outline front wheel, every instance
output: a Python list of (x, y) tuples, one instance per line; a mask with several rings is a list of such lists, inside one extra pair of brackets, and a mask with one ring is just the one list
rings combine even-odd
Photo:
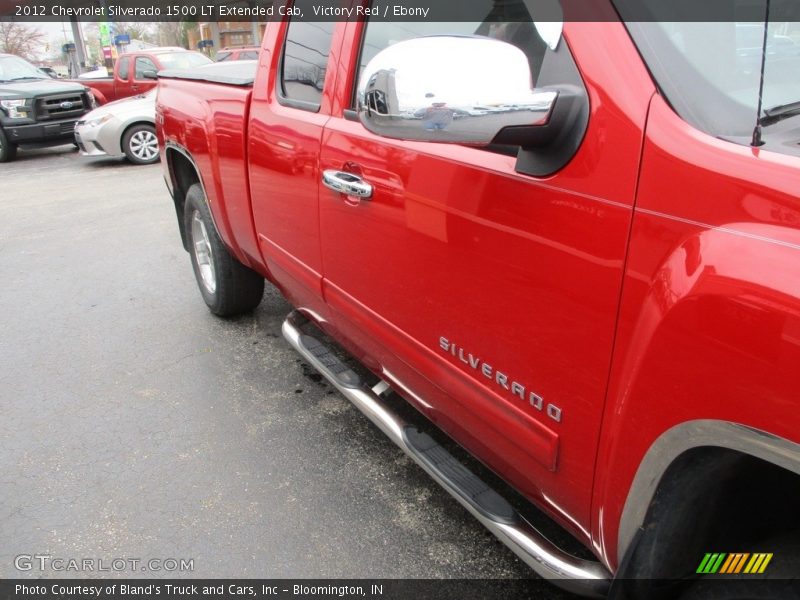
[(8, 141), (4, 131), (0, 127), (0, 163), (13, 161), (16, 157), (17, 151), (17, 145)]
[(184, 213), (184, 222), (190, 255), (195, 275), (202, 297), (213, 314), (223, 317), (233, 316), (249, 312), (256, 308), (260, 302), (264, 292), (264, 278), (260, 275), (242, 264), (230, 254), (217, 234), (202, 188), (199, 183), (191, 186), (187, 192)]
[(155, 129), (152, 125), (144, 124), (140, 124), (132, 127), (126, 131), (122, 141), (122, 148), (127, 158), (131, 163), (139, 165), (150, 164), (156, 162), (159, 158), (159, 151), (157, 138)]

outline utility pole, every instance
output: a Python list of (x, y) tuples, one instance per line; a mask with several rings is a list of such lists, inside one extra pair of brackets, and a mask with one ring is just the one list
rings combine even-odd
[(77, 19), (77, 17), (71, 16), (70, 19), (76, 51), (76, 56), (78, 61), (80, 73), (84, 72), (86, 68), (87, 55), (83, 35), (81, 24)]
[(261, 46), (261, 40), (260, 23), (257, 21), (253, 21), (251, 24), (251, 29), (253, 42), (252, 45), (257, 46)]

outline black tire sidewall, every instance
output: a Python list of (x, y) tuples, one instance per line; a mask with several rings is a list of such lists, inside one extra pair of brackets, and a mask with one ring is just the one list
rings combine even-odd
[(135, 133), (146, 130), (152, 132), (155, 136), (155, 127), (148, 124), (141, 124), (130, 127), (126, 130), (123, 136), (122, 143), (122, 148), (127, 159), (132, 163), (138, 165), (143, 165), (152, 164), (158, 161), (160, 157), (159, 153), (151, 160), (143, 160), (136, 157), (132, 152), (130, 148), (130, 143), (131, 139)]
[(16, 158), (17, 149), (17, 145), (9, 142), (4, 130), (0, 127), (0, 163), (12, 161)]
[[(230, 317), (250, 312), (259, 305), (263, 296), (265, 281), (263, 276), (241, 263), (229, 251), (218, 234), (202, 187), (198, 183), (191, 186), (187, 192), (184, 208), (184, 224), (187, 243), (196, 279), (205, 303), (214, 315), (225, 317)], [(211, 293), (205, 286), (197, 262), (191, 224), (195, 214), (199, 214), (201, 220), (206, 230), (216, 282), (215, 291)]]
[[(221, 302), (220, 285), (223, 266), (221, 262), (222, 252), (227, 253), (217, 233), (206, 201), (201, 187), (196, 183), (187, 191), (184, 213), (184, 223), (193, 270), (201, 293), (205, 302), (216, 315), (221, 309)], [(192, 222), (195, 212), (199, 213), (208, 234), (217, 283), (216, 291), (212, 293), (206, 287), (203, 282), (194, 247), (194, 241), (192, 235)]]

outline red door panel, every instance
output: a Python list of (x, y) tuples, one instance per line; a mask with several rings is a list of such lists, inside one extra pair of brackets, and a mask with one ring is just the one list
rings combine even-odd
[[(323, 312), (321, 281), (322, 269), (319, 241), (318, 189), (319, 174), (318, 162), (322, 129), (330, 114), (330, 96), (328, 92), (322, 93), (321, 104), (315, 112), (283, 101), (278, 92), (281, 56), (288, 23), (271, 23), (265, 33), (265, 46), (278, 49), (272, 56), (261, 57), (269, 61), (269, 78), (265, 85), (261, 79), (254, 90), (250, 111), (248, 146), (250, 183), (255, 229), (262, 254), (276, 282), (295, 305)], [(342, 41), (338, 24), (331, 45), (331, 61), (338, 61), (335, 50)], [(322, 86), (322, 78), (315, 84)]]
[[(474, 148), (393, 141), (370, 134), (359, 123), (335, 116), (325, 125), (320, 169), (356, 170), (374, 188), (373, 198), (355, 202), (322, 186), (319, 198), (325, 296), (341, 326), (386, 372), (404, 374), (401, 383), (415, 392), (414, 404), (532, 499), (538, 500), (574, 532), (587, 539), (595, 455), (605, 392), (646, 109), (652, 88), (621, 27), (609, 38), (607, 23), (604, 33), (581, 31), (582, 46), (575, 48), (592, 104), (589, 129), (577, 156), (559, 173), (543, 181), (514, 172), (515, 159)], [(640, 87), (627, 82), (628, 93), (612, 100), (603, 90), (621, 77), (606, 67), (612, 54), (616, 65), (639, 65)], [(348, 98), (349, 88), (341, 88), (341, 98)], [(588, 30), (592, 24), (570, 24)]]

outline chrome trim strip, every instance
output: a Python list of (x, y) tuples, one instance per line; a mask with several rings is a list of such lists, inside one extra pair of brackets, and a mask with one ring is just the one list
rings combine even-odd
[[(220, 235), (220, 229), (217, 224), (212, 205), (209, 201), (209, 197), (206, 191), (201, 172), (197, 165), (188, 151), (184, 147), (173, 141), (165, 141), (165, 156), (167, 150), (172, 149), (177, 151), (185, 157), (190, 163), (194, 169), (206, 200), (215, 230), (219, 239), (224, 239), (222, 235)], [(168, 160), (167, 164), (170, 169), (170, 177), (173, 178), (173, 174), (171, 171), (171, 164)], [(173, 192), (173, 199), (174, 197), (174, 190)]]
[(425, 463), (407, 446), (403, 432), (407, 425), (403, 419), (389, 410), (369, 388), (348, 388), (339, 384), (334, 376), (302, 344), (300, 327), (307, 321), (299, 312), (293, 311), (283, 323), (282, 332), (287, 341), (303, 356), (304, 360), (315, 368), (399, 447), (504, 544), (539, 575), (564, 589), (587, 597), (604, 598), (609, 591), (611, 575), (599, 562), (587, 561), (568, 554), (559, 548), (521, 517), (518, 522), (512, 525), (496, 522), (479, 513), (451, 484)]
[(714, 420), (696, 420), (683, 423), (666, 431), (653, 443), (640, 464), (630, 489), (624, 506), (618, 534), (618, 565), (621, 563), (636, 532), (643, 523), (649, 506), (663, 475), (677, 457), (689, 450), (701, 447), (714, 447), (734, 450), (758, 458), (800, 474), (800, 445), (766, 432), (733, 422)]

